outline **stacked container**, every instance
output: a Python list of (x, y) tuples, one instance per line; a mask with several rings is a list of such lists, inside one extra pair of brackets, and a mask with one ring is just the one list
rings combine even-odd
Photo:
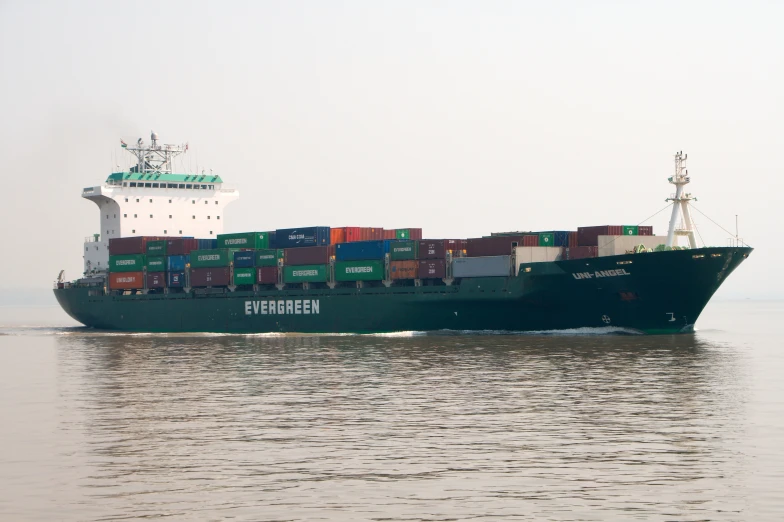
[(316, 246), (325, 246), (330, 244), (330, 227), (318, 226), (320, 227), (308, 227), (302, 228), (280, 229), (276, 229), (276, 248), (292, 248)]
[(387, 240), (372, 240), (340, 244), (335, 246), (335, 281), (379, 281), (385, 279), (385, 265), (384, 260), (386, 255), (390, 250), (390, 246), (394, 242)]

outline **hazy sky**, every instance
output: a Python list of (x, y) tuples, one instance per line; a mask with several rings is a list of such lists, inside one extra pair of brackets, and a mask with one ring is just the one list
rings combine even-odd
[[(322, 2), (42, 2), (0, 1), (0, 154), (6, 202), (0, 206), (4, 254), (0, 259), (0, 288), (47, 288), (62, 268), (70, 279), (82, 273), (82, 239), (99, 230), (99, 209), (80, 197), (81, 188), (101, 183), (123, 156), (118, 139), (148, 138), (153, 128), (166, 143), (191, 143), (185, 165), (213, 170), (241, 189), (241, 198), (226, 211), (228, 232), (312, 225), (422, 227), (426, 237), (469, 237), (500, 230), (573, 229), (580, 225), (636, 224), (666, 205), (674, 151), (687, 151), (697, 207), (730, 230), (738, 213), (742, 238), (758, 249), (721, 289), (720, 296), (781, 298), (783, 292), (782, 145), (784, 141), (784, 2)], [(709, 244), (725, 245), (727, 234), (696, 213), (701, 237)], [(668, 211), (650, 221), (657, 233), (666, 233)]]

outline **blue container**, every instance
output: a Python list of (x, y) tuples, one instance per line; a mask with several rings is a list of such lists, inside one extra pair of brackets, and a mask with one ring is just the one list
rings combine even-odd
[(172, 272), (184, 272), (186, 265), (190, 260), (190, 255), (180, 255), (176, 256), (167, 256), (167, 271)]
[[(167, 272), (167, 286), (170, 288), (181, 288), (185, 286), (185, 276), (184, 272)], [(181, 257), (180, 255), (176, 257)]]
[(234, 267), (239, 268), (246, 268), (255, 266), (255, 262), (256, 252), (251, 250), (244, 251), (238, 251), (234, 253)]
[(276, 231), (269, 231), (268, 234), (269, 240), (269, 244), (268, 248), (271, 249), (277, 249), (276, 236)]
[(215, 239), (197, 239), (198, 250), (208, 250), (217, 248), (217, 238)]
[(330, 227), (325, 227), (311, 227), (287, 229), (277, 229), (275, 237), (275, 248), (291, 248), (317, 246), (324, 246), (330, 244)]
[(373, 240), (369, 241), (362, 241), (346, 243), (340, 243), (335, 246), (336, 261), (368, 260), (379, 259), (383, 259), (385, 254), (389, 252), (391, 244), (394, 240)]

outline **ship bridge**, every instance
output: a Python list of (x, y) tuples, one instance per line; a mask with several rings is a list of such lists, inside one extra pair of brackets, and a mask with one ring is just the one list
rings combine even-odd
[(225, 206), (239, 198), (239, 191), (234, 187), (223, 182), (221, 177), (212, 173), (188, 174), (171, 173), (172, 157), (188, 151), (188, 146), (158, 145), (157, 135), (152, 133), (152, 143), (147, 147), (140, 138), (135, 147), (129, 147), (121, 141), (122, 147), (136, 156), (139, 163), (127, 172), (115, 172), (109, 175), (103, 184), (84, 188), (81, 196), (97, 204), (100, 212), (100, 227), (98, 232), (84, 241), (84, 270), (86, 275), (106, 271), (109, 257), (108, 247), (109, 239), (132, 236), (156, 236), (212, 238), (223, 232), (223, 215)]

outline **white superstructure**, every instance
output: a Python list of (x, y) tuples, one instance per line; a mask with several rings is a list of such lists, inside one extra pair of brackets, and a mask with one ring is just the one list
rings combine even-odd
[(181, 236), (201, 238), (213, 238), (223, 232), (223, 216), (224, 208), (239, 197), (238, 189), (225, 185), (219, 175), (207, 174), (172, 174), (172, 161), (174, 157), (187, 151), (188, 146), (170, 145), (159, 145), (157, 135), (153, 132), (151, 136), (151, 143), (148, 147), (140, 138), (133, 148), (121, 142), (123, 147), (137, 157), (138, 164), (127, 172), (112, 173), (103, 184), (83, 189), (82, 196), (98, 205), (100, 212), (100, 228), (98, 233), (84, 241), (84, 274), (107, 271), (109, 256), (108, 247), (110, 238), (134, 236)]
[[(686, 236), (689, 241), (689, 245), (691, 249), (697, 248), (693, 224), (689, 209), (689, 202), (696, 199), (689, 193), (684, 193), (684, 187), (690, 182), (690, 178), (684, 164), (688, 156), (681, 152), (675, 153), (675, 174), (667, 180), (676, 186), (676, 193), (666, 200), (673, 202), (673, 207), (667, 235), (666, 246), (673, 247), (677, 236)], [(678, 221), (679, 213), (682, 217), (683, 222), (679, 224)]]

